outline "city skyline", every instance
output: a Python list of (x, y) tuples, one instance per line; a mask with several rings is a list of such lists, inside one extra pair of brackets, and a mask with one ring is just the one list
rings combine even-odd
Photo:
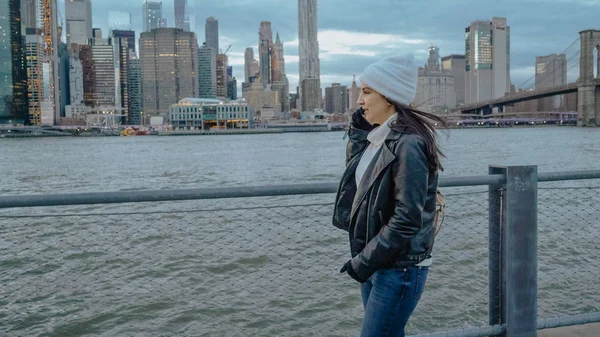
[[(464, 1), (459, 5), (450, 5), (438, 0), (435, 4), (414, 3), (409, 6), (390, 5), (391, 1), (383, 1), (373, 4), (353, 3), (332, 0), (320, 2), (318, 19), (321, 66), (321, 86), (325, 87), (337, 82), (347, 85), (351, 84), (353, 74), (357, 75), (370, 63), (396, 52), (414, 51), (419, 64), (426, 62), (428, 48), (432, 43), (442, 49), (442, 56), (453, 54), (464, 54), (464, 29), (474, 20), (488, 20), (492, 17), (506, 17), (511, 29), (511, 78), (514, 85), (518, 86), (534, 75), (535, 57), (560, 52), (577, 38), (580, 30), (597, 27), (593, 13), (600, 9), (600, 2), (562, 0), (542, 6), (538, 0), (495, 2), (489, 1)], [(233, 66), (233, 76), (239, 79), (244, 78), (244, 53), (246, 48), (256, 44), (257, 27), (261, 21), (270, 21), (284, 43), (286, 63), (291, 90), (296, 87), (298, 80), (298, 47), (297, 2), (291, 1), (283, 6), (272, 0), (255, 1), (231, 0), (226, 3), (213, 2), (195, 6), (192, 0), (188, 0), (190, 8), (195, 7), (196, 24), (191, 29), (197, 33), (200, 46), (206, 17), (213, 16), (219, 20), (220, 38), (219, 45), (233, 45), (228, 53), (229, 64)], [(115, 0), (93, 1), (93, 25), (102, 29), (106, 35), (108, 28), (107, 15), (109, 10), (127, 11), (132, 13), (132, 27), (138, 34), (141, 30), (141, 2), (120, 2)], [(163, 15), (167, 20), (168, 26), (174, 26), (174, 1), (163, 1)], [(348, 10), (344, 16), (339, 15), (339, 9), (342, 5)], [(60, 0), (58, 8), (64, 9), (64, 1)]]

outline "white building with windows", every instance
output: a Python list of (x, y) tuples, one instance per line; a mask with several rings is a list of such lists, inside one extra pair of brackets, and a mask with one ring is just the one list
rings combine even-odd
[(168, 122), (173, 129), (204, 130), (238, 129), (251, 127), (254, 112), (251, 106), (244, 100), (228, 101), (226, 102), (219, 99), (195, 98), (186, 98), (171, 106), (169, 114)]
[(454, 78), (450, 72), (443, 72), (440, 63), (439, 49), (432, 45), (429, 49), (429, 56), (427, 63), (424, 67), (419, 67), (418, 72), (417, 92), (414, 104), (416, 107), (424, 111), (429, 112), (441, 113), (455, 107), (457, 103)]

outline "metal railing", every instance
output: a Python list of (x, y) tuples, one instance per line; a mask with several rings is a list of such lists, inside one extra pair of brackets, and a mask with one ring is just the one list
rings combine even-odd
[[(360, 330), (362, 307), (358, 284), (337, 271), (349, 256), (347, 234), (331, 226), (332, 202), (338, 183), (305, 185), (44, 195), (2, 196), (0, 202), (0, 333), (4, 336), (167, 336), (353, 336)], [(600, 302), (596, 286), (600, 271), (600, 237), (599, 214), (600, 171), (537, 173), (537, 167), (491, 167), (489, 176), (444, 178), (439, 182), (447, 202), (445, 225), (437, 239), (425, 293), (406, 330), (418, 336), (464, 336), (513, 335), (515, 330), (526, 331), (600, 321)]]

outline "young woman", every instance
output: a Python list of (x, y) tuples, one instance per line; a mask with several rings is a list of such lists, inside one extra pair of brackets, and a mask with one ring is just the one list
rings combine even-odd
[(351, 259), (340, 270), (361, 283), (361, 291), (365, 311), (361, 337), (387, 336), (404, 336), (405, 325), (421, 297), (432, 257), (434, 238), (434, 218), (438, 180), (438, 171), (443, 170), (439, 159), (443, 156), (436, 142), (435, 122), (445, 124), (436, 116), (409, 107), (416, 94), (417, 70), (412, 53), (404, 56), (386, 58), (368, 66), (360, 77), (361, 91), (358, 101), (360, 108), (353, 114), (348, 136), (346, 167), (336, 198), (333, 222), (335, 226), (349, 232)]

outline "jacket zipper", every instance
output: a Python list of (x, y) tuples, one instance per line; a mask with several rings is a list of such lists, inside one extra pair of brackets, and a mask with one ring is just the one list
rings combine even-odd
[(366, 232), (366, 236), (365, 247), (369, 242), (369, 227), (370, 213), (371, 215), (370, 208), (371, 205), (370, 200), (370, 195), (368, 199), (367, 197), (367, 217)]

